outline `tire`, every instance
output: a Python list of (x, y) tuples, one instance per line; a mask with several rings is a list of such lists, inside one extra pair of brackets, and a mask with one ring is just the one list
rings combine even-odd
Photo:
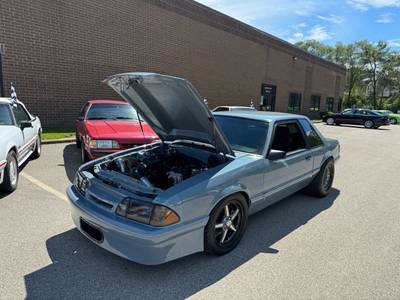
[[(204, 236), (204, 248), (206, 253), (217, 255), (223, 255), (233, 250), (237, 246), (245, 232), (247, 226), (248, 212), (248, 206), (246, 200), (242, 194), (233, 194), (222, 201), (213, 209), (205, 229)], [(226, 207), (228, 208), (229, 213), (227, 217)], [(235, 232), (232, 227), (236, 230)]]
[(15, 152), (14, 151), (10, 151), (7, 156), (7, 164), (4, 173), (3, 183), (0, 186), (0, 191), (8, 193), (12, 192), (17, 188), (19, 176), (18, 175), (18, 164)]
[(41, 139), (41, 134), (38, 134), (38, 138), (35, 145), (35, 149), (31, 157), (34, 159), (38, 159), (41, 155), (42, 146)]
[(393, 118), (390, 119), (390, 124), (397, 124), (398, 123), (397, 119)]
[[(308, 195), (321, 198), (326, 196), (329, 192), (331, 188), (333, 182), (334, 176), (334, 163), (333, 159), (328, 159), (322, 166), (318, 174), (317, 175), (308, 186), (304, 190)], [(329, 176), (328, 178), (326, 177)]]
[(334, 118), (330, 117), (329, 116), (326, 120), (326, 124), (330, 125), (334, 125), (335, 121)]
[(81, 146), (81, 162), (84, 163), (85, 163), (89, 161), (89, 158), (85, 149), (83, 149), (85, 148)]
[(76, 146), (77, 148), (81, 148), (82, 145), (77, 133), (76, 131)]
[(375, 126), (373, 121), (371, 120), (366, 120), (364, 123), (364, 127), (370, 129), (374, 127)]

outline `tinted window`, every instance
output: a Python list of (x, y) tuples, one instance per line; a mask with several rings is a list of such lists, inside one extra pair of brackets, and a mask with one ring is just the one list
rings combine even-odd
[(288, 112), (294, 113), (299, 112), (300, 112), (301, 102), (301, 94), (299, 93), (290, 93), (288, 107)]
[(320, 109), (320, 99), (321, 97), (316, 95), (312, 95), (311, 98), (310, 112), (311, 111), (319, 111)]
[(111, 120), (124, 120), (122, 119), (131, 120), (138, 120), (137, 114), (135, 109), (131, 106), (127, 104), (93, 104), (90, 108), (86, 118), (89, 120), (100, 120), (104, 119)]
[(317, 147), (323, 145), (323, 142), (320, 136), (319, 135), (312, 126), (309, 121), (305, 119), (301, 119), (300, 121), (301, 125), (303, 128), (306, 135), (307, 140), (311, 148), (312, 147)]
[(353, 113), (354, 112), (350, 109), (346, 109), (341, 113), (347, 115), (352, 115)]
[(219, 107), (213, 110), (216, 112), (221, 111), (229, 111), (229, 108), (227, 107)]
[(222, 116), (215, 116), (215, 117), (223, 132), (227, 138), (233, 150), (256, 154), (262, 154), (265, 144), (267, 135), (268, 127), (268, 123), (260, 121), (241, 118), (230, 117)]
[(13, 120), (10, 109), (8, 104), (0, 104), (0, 125), (14, 125), (13, 122)]
[(30, 119), (30, 118), (25, 109), (19, 104), (16, 105), (18, 106), (12, 106), (12, 107), (14, 114), (16, 120), (19, 125), (24, 121), (29, 121)]
[(301, 131), (296, 121), (290, 123), (278, 124), (275, 128), (274, 136), (273, 138), (272, 149), (286, 152), (290, 152), (306, 148), (305, 140)]

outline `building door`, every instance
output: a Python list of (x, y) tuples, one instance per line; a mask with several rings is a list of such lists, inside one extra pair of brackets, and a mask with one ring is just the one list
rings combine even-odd
[(267, 84), (262, 84), (261, 93), (260, 110), (269, 111), (275, 111), (276, 91), (276, 86)]

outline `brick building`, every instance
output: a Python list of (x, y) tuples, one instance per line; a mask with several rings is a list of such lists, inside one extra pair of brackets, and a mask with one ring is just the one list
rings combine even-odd
[(39, 115), (46, 127), (71, 127), (83, 103), (90, 98), (118, 98), (110, 89), (100, 84), (101, 80), (111, 74), (130, 71), (154, 71), (188, 78), (208, 101), (210, 107), (221, 105), (249, 105), (252, 98), (257, 108), (261, 103), (264, 108), (279, 111), (294, 111), (310, 115), (318, 111), (335, 110), (344, 88), (345, 68), (311, 55), (288, 43), (229, 17), (191, 0), (116, 0), (112, 1), (98, 0), (10, 0), (0, 2), (0, 41), (5, 51), (3, 55), (3, 68), (5, 92), (7, 97), (10, 81), (15, 82), (19, 98), (25, 102), (33, 113)]

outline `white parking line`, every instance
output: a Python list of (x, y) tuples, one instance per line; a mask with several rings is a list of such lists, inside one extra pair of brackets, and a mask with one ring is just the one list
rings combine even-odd
[(30, 175), (24, 172), (21, 172), (20, 175), (21, 175), (32, 183), (41, 188), (47, 192), (52, 194), (58, 198), (67, 202), (69, 202), (69, 201), (66, 195), (58, 191), (44, 183)]

